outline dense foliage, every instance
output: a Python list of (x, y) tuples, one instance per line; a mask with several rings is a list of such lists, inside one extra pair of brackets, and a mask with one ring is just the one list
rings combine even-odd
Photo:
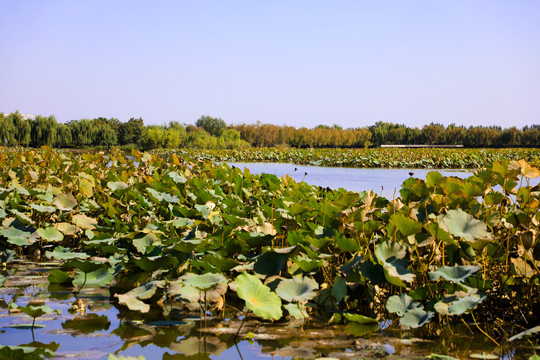
[(160, 148), (194, 148), (221, 149), (244, 148), (249, 146), (260, 147), (284, 146), (298, 148), (356, 148), (377, 147), (381, 145), (460, 145), (470, 148), (540, 147), (540, 125), (527, 126), (520, 130), (514, 127), (509, 128), (472, 126), (467, 128), (462, 126), (433, 124), (426, 125), (420, 129), (390, 123), (380, 122), (368, 127), (344, 129), (337, 125), (331, 126), (319, 125), (312, 129), (256, 123), (256, 124), (227, 125), (223, 119), (205, 115), (200, 117), (194, 125), (187, 125), (172, 121), (167, 125), (151, 125), (145, 126), (142, 118), (132, 118), (123, 124), (116, 118), (108, 119), (104, 118), (73, 120), (65, 124), (59, 124), (53, 116), (26, 117), (17, 112), (9, 114), (0, 114), (0, 145), (9, 146), (46, 146), (67, 148), (98, 147), (109, 148), (116, 145), (136, 147), (145, 150)]
[(459, 149), (437, 148), (402, 149), (394, 148), (350, 149), (296, 149), (279, 147), (277, 148), (249, 148), (233, 150), (197, 150), (183, 149), (176, 151), (177, 155), (217, 161), (238, 162), (278, 162), (321, 166), (367, 168), (430, 168), (477, 169), (481, 167), (491, 166), (494, 162), (506, 159), (513, 160), (524, 159), (535, 166), (540, 166), (540, 150), (523, 148), (517, 149)]
[(166, 125), (153, 125), (145, 126), (141, 118), (132, 118), (123, 124), (115, 118), (108, 119), (104, 118), (73, 120), (65, 124), (57, 123), (55, 116), (44, 117), (40, 116), (28, 118), (18, 113), (4, 115), (0, 113), (0, 145), (7, 146), (39, 147), (46, 146), (61, 148), (110, 148), (114, 146), (126, 146), (139, 148), (145, 150), (160, 148), (191, 148), (224, 149), (248, 147), (248, 143), (242, 140), (238, 131), (224, 127), (214, 131), (207, 123), (214, 120), (223, 122), (223, 120), (203, 116), (198, 122), (204, 127), (186, 126), (177, 122), (171, 122)]
[(321, 318), (331, 322), (356, 322), (360, 332), (378, 331), (378, 321), (392, 318), (404, 328), (435, 326), (462, 319), (475, 322), (480, 319), (493, 338), (508, 338), (520, 329), (531, 328), (540, 321), (540, 295), (539, 186), (529, 187), (529, 179), (540, 176), (540, 171), (524, 161), (502, 160), (464, 180), (430, 172), (425, 179), (409, 178), (403, 185), (398, 198), (391, 201), (372, 192), (358, 193), (324, 189), (267, 174), (257, 176), (229, 166), (177, 157), (152, 155), (133, 151), (130, 158), (119, 152), (75, 155), (44, 150), (4, 149), (0, 152), (0, 255), (7, 266), (18, 257), (32, 254), (64, 262), (62, 268), (51, 273), (48, 281), (61, 284), (77, 293), (81, 288), (109, 286), (117, 305), (138, 312), (160, 311), (166, 319), (202, 309), (215, 314), (232, 305), (264, 319)]

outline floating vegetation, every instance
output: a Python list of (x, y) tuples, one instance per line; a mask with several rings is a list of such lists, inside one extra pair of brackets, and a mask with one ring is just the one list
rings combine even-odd
[[(258, 175), (205, 160), (192, 160), (174, 154), (160, 156), (134, 151), (128, 156), (120, 152), (73, 155), (45, 148), (41, 150), (5, 149), (0, 152), (0, 260), (8, 270), (17, 258), (32, 257), (41, 261), (56, 261), (57, 267), (48, 273), (49, 286), (57, 286), (77, 296), (94, 288), (108, 288), (109, 299), (125, 313), (150, 314), (153, 322), (176, 324), (188, 315), (200, 318), (245, 315), (234, 331), (238, 332), (248, 317), (269, 321), (317, 321), (332, 324), (346, 324), (350, 334), (361, 337), (379, 330), (382, 325), (406, 329), (437, 329), (460, 323), (479, 329), (496, 344), (520, 338), (535, 339), (540, 318), (540, 253), (539, 226), (540, 186), (529, 186), (529, 179), (540, 176), (540, 171), (524, 160), (502, 160), (464, 180), (431, 171), (424, 180), (411, 177), (403, 183), (398, 199), (389, 200), (370, 191), (358, 193), (320, 188), (267, 174)], [(50, 309), (16, 305), (35, 319)], [(106, 327), (107, 320), (96, 316), (84, 318), (91, 326)], [(75, 304), (73, 310), (84, 316), (84, 307)], [(3, 347), (4, 351), (20, 352), (29, 350)], [(77, 328), (75, 323), (66, 323), (67, 328)]]
[[(374, 168), (391, 168), (464, 169), (475, 169), (492, 166), (494, 162), (505, 160), (525, 160), (532, 166), (540, 167), (540, 149), (536, 148), (471, 149), (467, 148), (452, 149), (444, 148), (399, 149), (395, 148), (347, 149), (302, 149), (277, 147), (275, 148), (250, 148), (222, 150), (216, 149), (182, 149), (175, 151), (178, 156), (199, 159), (204, 159), (219, 162), (271, 162), (292, 163), (300, 165), (309, 165), (335, 167)], [(168, 152), (161, 150), (159, 154), (168, 154)]]

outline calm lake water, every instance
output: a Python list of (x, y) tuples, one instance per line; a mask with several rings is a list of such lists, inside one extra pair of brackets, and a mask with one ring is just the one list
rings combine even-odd
[(273, 174), (280, 177), (287, 174), (292, 177), (297, 181), (304, 181), (309, 184), (336, 189), (341, 188), (351, 191), (364, 191), (371, 190), (382, 196), (389, 198), (393, 197), (395, 190), (397, 198), (402, 183), (410, 176), (409, 173), (412, 172), (414, 177), (424, 179), (429, 172), (434, 171), (438, 171), (444, 176), (454, 176), (462, 178), (466, 178), (471, 176), (473, 172), (469, 170), (458, 169), (454, 170), (416, 169), (396, 169), (362, 168), (324, 167), (289, 164), (287, 163), (254, 163), (230, 162), (229, 165), (237, 167), (241, 169), (248, 168), (252, 174), (257, 174), (264, 173)]

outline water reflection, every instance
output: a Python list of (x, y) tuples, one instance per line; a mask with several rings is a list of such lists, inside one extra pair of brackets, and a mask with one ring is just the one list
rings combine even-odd
[[(202, 323), (198, 318), (188, 318), (185, 313), (171, 313), (169, 320), (156, 313), (140, 314), (115, 307), (110, 300), (107, 289), (84, 289), (75, 297), (76, 289), (57, 285), (47, 286), (47, 272), (56, 265), (17, 261), (1, 274), (7, 277), (4, 286), (0, 288), (0, 345), (24, 345), (36, 353), (49, 354), (56, 353), (56, 358), (107, 359), (109, 354), (128, 356), (144, 356), (148, 359), (248, 359), (264, 356), (268, 357), (314, 359), (322, 357), (332, 357), (340, 359), (359, 358), (378, 358), (390, 356), (406, 358), (416, 358), (435, 353), (449, 355), (459, 358), (468, 357), (472, 354), (485, 352), (513, 358), (527, 358), (531, 350), (498, 348), (471, 325), (447, 325), (431, 324), (415, 331), (404, 332), (398, 328), (387, 327), (381, 330), (376, 323), (370, 330), (363, 324), (333, 325), (315, 321), (308, 323), (289, 321), (271, 323), (248, 319), (244, 324), (239, 338), (235, 341), (235, 334), (241, 322), (233, 313), (229, 319), (214, 318)], [(60, 310), (62, 314), (50, 313), (37, 319), (46, 327), (34, 329), (35, 341), (30, 330), (13, 328), (9, 326), (24, 323), (31, 323), (31, 318), (24, 314), (10, 312), (8, 308), (10, 303), (24, 304), (41, 299), (54, 310)], [(84, 309), (70, 313), (73, 302), (84, 301)]]

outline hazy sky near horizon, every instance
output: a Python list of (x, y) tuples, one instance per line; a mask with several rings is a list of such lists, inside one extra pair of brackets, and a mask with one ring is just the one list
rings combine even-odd
[(435, 1), (431, 0), (323, 1), (314, 0), (238, 1), (201, 0), (197, 1), (124, 1), (19, 0), (0, 2), (0, 112), (18, 111), (29, 114), (54, 115), (60, 123), (83, 118), (114, 117), (124, 122), (133, 117), (142, 117), (146, 124), (164, 124), (170, 121), (193, 123), (202, 115), (220, 117), (230, 124), (257, 122), (312, 127), (321, 124), (338, 124), (344, 127), (363, 127), (382, 121), (421, 127), (432, 122), (444, 124), (518, 126), (540, 124), (540, 0), (473, 0)]

